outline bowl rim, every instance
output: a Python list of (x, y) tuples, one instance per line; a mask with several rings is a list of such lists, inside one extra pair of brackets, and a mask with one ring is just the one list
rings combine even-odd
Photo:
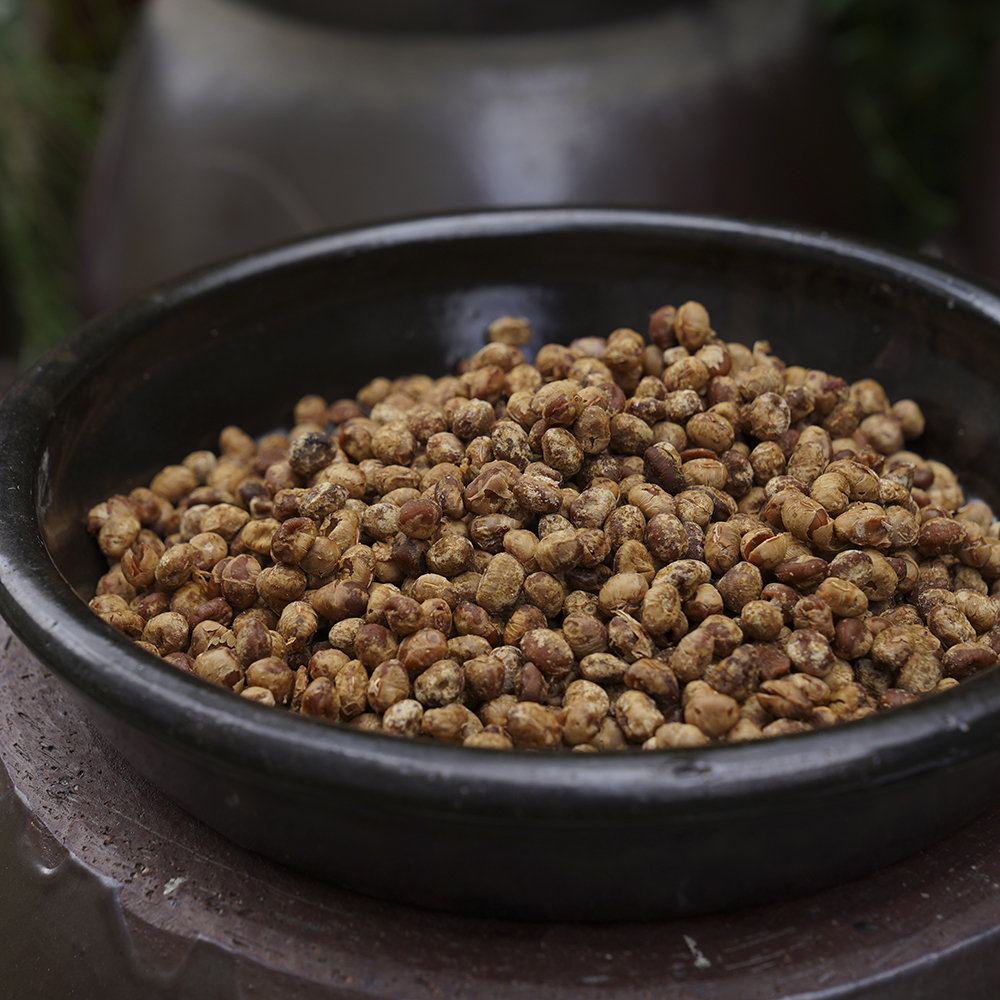
[(379, 793), (415, 810), (461, 809), (466, 817), (535, 816), (555, 821), (606, 820), (637, 811), (661, 816), (685, 810), (694, 814), (755, 812), (777, 796), (801, 803), (852, 794), (1000, 751), (995, 720), (1000, 712), (1000, 671), (990, 671), (940, 695), (872, 718), (795, 736), (693, 749), (589, 755), (566, 753), (505, 753), (392, 738), (266, 710), (164, 665), (100, 622), (74, 593), (47, 554), (39, 523), (49, 498), (47, 431), (58, 405), (82, 383), (93, 366), (152, 322), (219, 288), (322, 259), (331, 261), (406, 245), (598, 230), (717, 242), (776, 254), (789, 252), (914, 286), (1000, 325), (1000, 298), (984, 284), (936, 261), (826, 232), (705, 215), (626, 209), (493, 209), (401, 220), (295, 240), (181, 276), (87, 323), (20, 377), (0, 405), (0, 612), (31, 652), (104, 714), (179, 752), (265, 783), (293, 782), (332, 795)]

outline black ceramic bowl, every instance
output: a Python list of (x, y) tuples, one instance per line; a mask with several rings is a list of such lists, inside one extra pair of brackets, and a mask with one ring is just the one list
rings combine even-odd
[(970, 493), (994, 503), (999, 488), (1000, 301), (993, 292), (933, 264), (818, 234), (701, 217), (614, 211), (538, 210), (413, 221), (318, 238), (244, 258), (161, 289), (74, 335), (20, 380), (0, 408), (0, 610), (30, 649), (78, 694), (94, 722), (136, 767), (191, 813), (253, 850), (363, 892), (419, 905), (518, 918), (630, 919), (703, 912), (799, 894), (882, 867), (954, 829), (995, 801), (1000, 787), (1000, 671), (990, 671), (947, 694), (859, 723), (770, 741), (693, 750), (598, 755), (501, 753), (399, 741), (263, 709), (166, 666), (112, 632), (84, 606), (102, 565), (82, 522), (88, 507), (109, 495), (145, 483), (157, 469), (213, 442), (228, 422), (258, 434), (288, 423), (292, 403), (305, 392), (347, 397), (376, 374), (443, 373), (482, 344), (486, 321), (503, 312), (529, 316), (539, 343), (644, 326), (658, 305), (698, 298), (725, 339), (767, 339), (785, 360), (844, 375), (878, 377), (893, 398), (915, 397), (929, 418), (922, 453), (954, 464)]

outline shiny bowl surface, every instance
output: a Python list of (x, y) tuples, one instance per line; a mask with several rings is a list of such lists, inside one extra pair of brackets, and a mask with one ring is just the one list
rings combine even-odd
[(503, 753), (402, 741), (263, 709), (158, 662), (104, 625), (85, 607), (103, 563), (82, 522), (93, 503), (148, 482), (154, 472), (199, 448), (214, 448), (219, 429), (233, 422), (255, 435), (289, 424), (292, 405), (303, 393), (348, 397), (375, 375), (444, 374), (484, 343), (485, 323), (502, 313), (526, 315), (536, 331), (532, 346), (630, 327), (644, 331), (651, 312), (663, 303), (701, 300), (721, 337), (750, 344), (763, 338), (786, 362), (883, 382), (891, 399), (914, 397), (924, 409), (929, 427), (915, 448), (956, 468), (969, 495), (995, 503), (1000, 492), (1000, 336), (1000, 301), (994, 291), (934, 263), (823, 234), (715, 218), (632, 211), (539, 209), (411, 220), (289, 244), (188, 276), (88, 325), (24, 375), (0, 406), (0, 611), (29, 648), (79, 696), (93, 722), (135, 767), (189, 811), (234, 840), (274, 859), (372, 895), (430, 907), (524, 919), (644, 919), (717, 910), (796, 895), (873, 871), (952, 831), (996, 801), (1000, 783), (1000, 671), (988, 671), (953, 691), (862, 722), (780, 739), (691, 750), (602, 755)]

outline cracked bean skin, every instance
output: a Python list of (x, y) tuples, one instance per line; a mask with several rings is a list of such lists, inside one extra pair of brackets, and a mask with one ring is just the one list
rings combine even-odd
[(424, 733), (441, 741), (460, 743), (481, 732), (484, 728), (478, 717), (464, 706), (454, 702), (442, 707), (429, 709), (424, 712), (421, 721), (421, 728)]
[(685, 723), (695, 726), (710, 738), (722, 736), (734, 726), (739, 718), (739, 703), (730, 696), (712, 691), (707, 691), (692, 698), (684, 708), (684, 719)]
[(556, 715), (547, 708), (534, 702), (520, 702), (513, 706), (507, 716), (506, 729), (516, 747), (553, 748), (559, 746), (562, 740), (562, 728)]
[(565, 706), (557, 714), (557, 719), (562, 728), (562, 739), (567, 746), (573, 747), (588, 743), (600, 732), (602, 722), (606, 715), (606, 711), (602, 712), (592, 703), (585, 700), (578, 700)]
[(785, 645), (785, 651), (795, 667), (799, 670), (817, 677), (824, 677), (832, 671), (835, 661), (835, 656), (826, 637), (814, 629), (801, 628), (794, 631), (789, 637)]
[(448, 376), (375, 377), (350, 400), (307, 394), (289, 408), (292, 430), (255, 439), (235, 425), (219, 432), (217, 452), (201, 450), (160, 471), (149, 485), (110, 497), (87, 512), (86, 527), (108, 568), (96, 583), (92, 611), (149, 655), (269, 708), (405, 738), (431, 739), (478, 749), (601, 753), (710, 745), (808, 732), (930, 697), (994, 667), (1000, 651), (1000, 528), (987, 504), (967, 500), (952, 469), (907, 450), (926, 422), (914, 400), (891, 401), (879, 383), (786, 364), (761, 340), (748, 347), (715, 334), (705, 304), (689, 302), (652, 309), (648, 330), (584, 332), (569, 344), (542, 344), (530, 362), (520, 348), (532, 336), (528, 320), (505, 316), (490, 326), (485, 345)]
[(653, 735), (658, 728), (665, 721), (663, 714), (657, 707), (655, 700), (643, 691), (631, 690), (622, 694), (615, 703), (615, 717), (626, 739), (632, 743), (642, 743)]

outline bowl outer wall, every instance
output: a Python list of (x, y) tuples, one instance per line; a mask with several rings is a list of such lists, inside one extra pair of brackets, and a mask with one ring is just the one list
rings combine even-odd
[[(116, 390), (129, 381), (119, 359), (127, 353), (131, 378), (163, 379), (149, 356), (151, 328), (165, 356), (173, 344), (162, 332), (186, 329), (193, 345), (253, 322), (266, 326), (316, 284), (316, 271), (349, 273), (329, 294), (335, 297), (360, 281), (362, 297), (378, 285), (420, 295), (421, 282), (439, 288), (458, 277), (469, 289), (487, 285), (486, 308), (553, 269), (565, 281), (561, 253), (576, 267), (617, 254), (620, 265), (660, 262), (681, 295), (677, 257), (751, 258), (794, 285), (807, 272), (837, 272), (854, 292), (862, 281), (887, 300), (889, 312), (929, 302), (993, 336), (1000, 307), (990, 291), (931, 264), (825, 236), (715, 219), (632, 212), (538, 210), (422, 220), (320, 238), (260, 254), (193, 276), (95, 323), (56, 349), (17, 384), (0, 409), (0, 444), (5, 461), (0, 511), (0, 609), (29, 647), (84, 697), (98, 723), (134, 763), (190, 810), (242, 842), (323, 875), (413, 902), (519, 915), (613, 917), (695, 911), (748, 900), (727, 883), (784, 820), (800, 838), (843, 839), (845, 830), (862, 823), (867, 845), (841, 849), (831, 872), (794, 871), (778, 885), (778, 895), (890, 860), (983, 808), (997, 791), (999, 682), (992, 672), (947, 695), (852, 727), (762, 743), (684, 751), (580, 759), (571, 755), (502, 755), (392, 740), (265, 711), (148, 659), (93, 618), (66, 581), (80, 584), (68, 536), (89, 504), (121, 487), (81, 480), (74, 518), (53, 511), (68, 489), (63, 465), (88, 415), (117, 403)], [(398, 824), (407, 824), (407, 839), (480, 858), (484, 836), (513, 851), (523, 871), (554, 871), (603, 886), (539, 908), (516, 887), (464, 892), (441, 888), (442, 877), (405, 878), (404, 866), (373, 887), (370, 869), (398, 837)], [(624, 913), (613, 876), (623, 863), (613, 846), (629, 843), (640, 858), (667, 837), (685, 845)], [(348, 857), (380, 821), (389, 831), (367, 865), (303, 854), (310, 836), (332, 823)], [(733, 854), (720, 885), (680, 896), (667, 885), (684, 867), (703, 870), (728, 844)], [(447, 363), (476, 346), (481, 324), (434, 348)], [(172, 433), (188, 441), (220, 427), (198, 411)], [(446, 301), (431, 318), (460, 326), (470, 315)], [(277, 392), (274, 411), (254, 431), (265, 431), (294, 398)], [(141, 477), (189, 450), (155, 458), (149, 469), (115, 468)], [(752, 900), (768, 890), (743, 878)], [(156, 427), (139, 428), (153, 452)], [(543, 290), (527, 299), (556, 309)], [(178, 409), (183, 410), (186, 384), (177, 384)], [(72, 422), (56, 416), (72, 402)], [(102, 434), (114, 422), (99, 412)], [(59, 573), (45, 542), (63, 561)], [(426, 330), (411, 338), (421, 351)], [(135, 441), (122, 445), (134, 459)], [(657, 301), (639, 304), (647, 315)], [(309, 832), (296, 841), (296, 824)]]

